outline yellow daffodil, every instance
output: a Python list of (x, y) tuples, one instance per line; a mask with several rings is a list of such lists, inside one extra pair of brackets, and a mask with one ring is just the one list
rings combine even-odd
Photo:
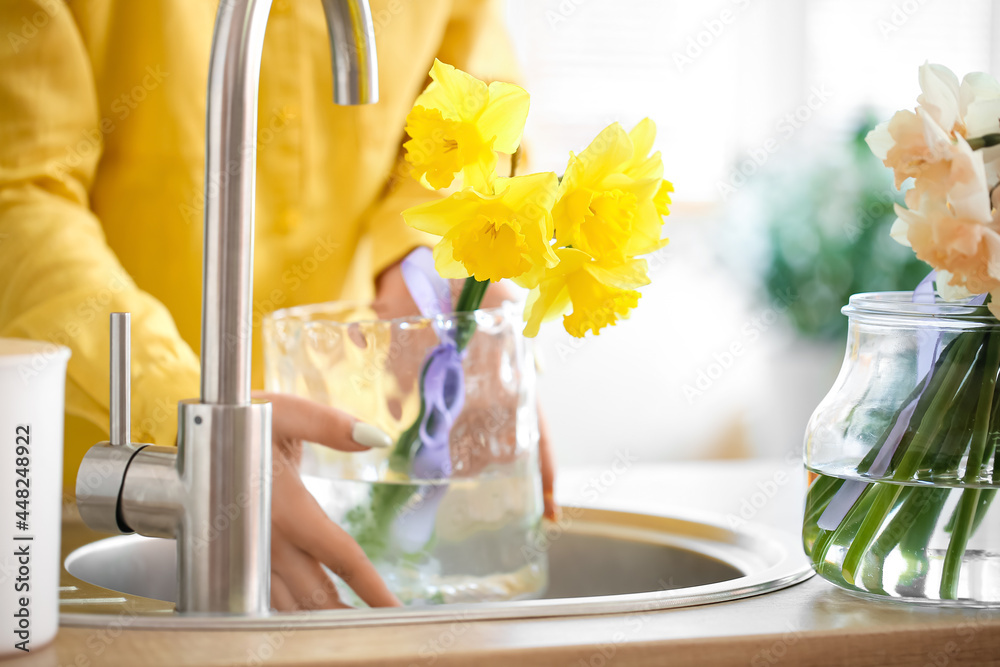
[(463, 172), (466, 186), (488, 189), (492, 182), (497, 160), (496, 152), (513, 154), (519, 145), (529, 107), (529, 97), (526, 91), (516, 85), (500, 82), (488, 84), (436, 59), (430, 74), (432, 81), (416, 101), (407, 118), (406, 131), (410, 138), (404, 145), (407, 161), (415, 178), (435, 189), (449, 187), (458, 173)]
[(662, 216), (668, 214), (669, 194), (674, 189), (670, 183), (662, 179), (663, 164), (659, 153), (649, 154), (657, 131), (651, 119), (644, 119), (628, 134), (617, 122), (609, 126), (579, 155), (572, 154), (561, 183), (557, 202), (553, 210), (557, 246), (578, 248), (599, 260), (621, 263), (627, 258), (654, 251), (668, 242), (661, 239)]
[(555, 267), (547, 270), (538, 285), (529, 294), (525, 309), (526, 326), (523, 335), (530, 337), (537, 335), (541, 323), (559, 316), (572, 306), (572, 312), (564, 316), (563, 323), (568, 333), (581, 338), (590, 330), (597, 336), (604, 327), (613, 325), (621, 318), (627, 318), (632, 308), (636, 307), (640, 294), (636, 288), (649, 283), (645, 259), (632, 259), (617, 263), (595, 259), (583, 251), (573, 248), (561, 248), (555, 251), (560, 261)]
[(549, 172), (506, 178), (497, 178), (493, 188), (494, 195), (467, 188), (444, 199), (412, 207), (403, 213), (404, 219), (411, 227), (442, 237), (434, 249), (435, 264), (439, 274), (446, 278), (464, 278), (472, 276), (481, 281), (511, 278), (532, 287), (531, 275), (541, 277), (545, 269), (555, 266), (558, 260), (550, 244), (553, 234), (551, 210), (558, 186), (556, 174)]

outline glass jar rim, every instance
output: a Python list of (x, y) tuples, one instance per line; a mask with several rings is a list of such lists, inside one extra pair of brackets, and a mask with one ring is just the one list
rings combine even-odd
[(286, 321), (291, 320), (304, 323), (319, 323), (339, 326), (381, 324), (387, 324), (392, 326), (425, 324), (429, 322), (452, 319), (460, 315), (465, 316), (480, 314), (491, 316), (507, 313), (515, 303), (507, 300), (499, 306), (468, 311), (444, 313), (433, 317), (426, 317), (422, 315), (412, 315), (389, 319), (375, 318), (363, 318), (352, 320), (341, 320), (328, 317), (315, 317), (318, 312), (340, 310), (373, 310), (371, 302), (343, 300), (300, 305), (276, 310), (264, 316), (264, 322)]
[(912, 291), (861, 292), (850, 297), (849, 304), (842, 309), (842, 313), (853, 319), (860, 317), (871, 318), (908, 318), (937, 321), (945, 320), (963, 324), (971, 324), (1000, 326), (1000, 323), (986, 305), (978, 305), (970, 303), (971, 299), (947, 301), (935, 293), (933, 302), (914, 302)]

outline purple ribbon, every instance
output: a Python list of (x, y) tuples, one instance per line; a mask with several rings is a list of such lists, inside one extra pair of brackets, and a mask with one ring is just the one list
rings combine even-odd
[[(929, 386), (934, 373), (934, 367), (941, 353), (942, 334), (937, 332), (918, 330), (917, 376), (924, 375), (924, 381), (916, 397), (901, 410), (898, 417), (869, 470), (869, 474), (877, 477), (885, 473), (910, 423), (918, 403)], [(824, 530), (836, 530), (866, 488), (871, 483), (859, 480), (847, 480), (833, 497), (817, 522), (818, 527)], [(937, 272), (932, 270), (913, 291), (912, 303), (935, 304), (933, 284)], [(986, 293), (973, 297), (968, 304), (978, 306), (986, 302)]]
[(425, 247), (419, 247), (411, 252), (401, 263), (401, 271), (404, 282), (421, 315), (428, 319), (433, 319), (442, 314), (450, 313), (452, 309), (450, 284), (438, 274), (435, 267), (432, 250)]
[(431, 351), (426, 362), (422, 389), (425, 408), (419, 431), (421, 444), (414, 456), (412, 464), (413, 474), (419, 479), (437, 479), (450, 477), (452, 471), (450, 451), (450, 434), (451, 428), (464, 403), (464, 380), (461, 355), (452, 341), (448, 340), (440, 344)]
[[(418, 480), (438, 480), (450, 478), (452, 471), (450, 444), (451, 429), (464, 404), (465, 388), (461, 353), (457, 348), (454, 329), (442, 327), (438, 316), (452, 312), (450, 284), (436, 272), (431, 249), (423, 247), (414, 250), (402, 261), (401, 270), (404, 281), (422, 316), (433, 321), (440, 343), (430, 351), (424, 363), (420, 390), (424, 407), (419, 430), (420, 442), (411, 462), (411, 474)], [(418, 550), (429, 541), (435, 526), (436, 510), (447, 489), (444, 485), (423, 485), (408, 503), (408, 511), (398, 516), (393, 525), (393, 533), (397, 542), (405, 551)]]
[[(465, 389), (461, 354), (457, 348), (454, 330), (435, 327), (441, 343), (431, 350), (425, 362), (421, 388), (425, 408), (420, 427), (421, 443), (413, 459), (413, 473), (419, 479), (438, 479), (450, 477), (452, 470), (449, 444), (451, 427), (463, 407)], [(421, 314), (426, 318), (433, 320), (452, 310), (450, 285), (436, 272), (432, 251), (424, 246), (411, 252), (402, 262), (401, 269), (404, 281)]]

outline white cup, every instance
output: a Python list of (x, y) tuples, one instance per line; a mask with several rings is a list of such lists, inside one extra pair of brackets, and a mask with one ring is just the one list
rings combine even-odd
[(0, 656), (22, 655), (41, 648), (53, 639), (58, 629), (60, 561), (64, 403), (66, 368), (71, 350), (62, 346), (30, 340), (0, 338)]

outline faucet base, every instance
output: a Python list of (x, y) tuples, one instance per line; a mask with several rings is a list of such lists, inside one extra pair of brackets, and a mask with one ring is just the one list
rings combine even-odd
[(216, 612), (253, 615), (268, 613), (270, 596), (271, 404), (263, 400), (243, 405), (208, 404), (191, 400), (180, 402), (178, 416), (178, 468), (185, 498), (177, 531), (181, 586), (177, 609), (184, 612)]

